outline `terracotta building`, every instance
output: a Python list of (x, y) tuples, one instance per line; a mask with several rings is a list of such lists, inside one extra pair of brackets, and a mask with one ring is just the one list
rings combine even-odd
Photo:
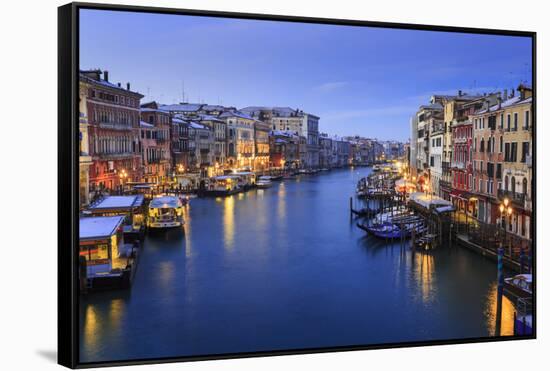
[(172, 169), (171, 152), (171, 119), (170, 115), (167, 111), (161, 110), (155, 102), (151, 102), (141, 106), (140, 140), (143, 169), (143, 181), (159, 184), (165, 184), (169, 182)]
[(132, 91), (128, 82), (124, 88), (119, 84), (110, 83), (108, 71), (94, 70), (80, 71), (80, 81), (85, 87), (84, 95), (86, 99), (89, 143), (89, 154), (93, 160), (89, 168), (90, 193), (101, 191), (114, 191), (122, 189), (122, 185), (129, 181), (140, 181), (142, 167), (139, 147), (140, 99), (144, 96), (139, 93)]

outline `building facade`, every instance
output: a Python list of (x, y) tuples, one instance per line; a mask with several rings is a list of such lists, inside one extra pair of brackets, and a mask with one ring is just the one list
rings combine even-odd
[(165, 184), (169, 183), (172, 170), (171, 147), (171, 117), (169, 112), (159, 109), (157, 103), (153, 102), (141, 107), (140, 139), (143, 169), (143, 181), (159, 184)]
[(92, 158), (92, 163), (89, 168), (90, 192), (110, 192), (121, 190), (124, 184), (129, 181), (140, 181), (142, 177), (142, 166), (139, 148), (140, 112), (140, 99), (144, 96), (131, 90), (128, 82), (125, 89), (119, 84), (114, 84), (109, 81), (108, 71), (91, 70), (87, 71), (80, 71), (80, 81), (84, 83), (88, 123), (89, 147), (89, 153)]

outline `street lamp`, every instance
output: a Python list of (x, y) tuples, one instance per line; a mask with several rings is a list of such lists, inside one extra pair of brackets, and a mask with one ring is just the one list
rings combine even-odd
[(119, 175), (121, 183), (121, 193), (123, 193), (124, 183), (125, 179), (129, 176), (128, 175), (125, 169), (122, 169)]
[[(507, 238), (507, 223), (513, 212), (513, 210), (511, 206), (509, 206), (509, 199), (505, 198), (501, 204), (499, 206), (499, 210), (501, 214), (501, 222), (504, 232), (504, 243), (506, 246)], [(510, 240), (509, 249), (509, 254), (511, 257), (511, 242)]]

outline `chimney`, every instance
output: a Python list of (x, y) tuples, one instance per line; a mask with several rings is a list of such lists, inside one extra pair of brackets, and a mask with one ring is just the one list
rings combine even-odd
[(128, 81), (126, 85), (127, 86), (127, 90), (130, 91), (130, 84)]
[(502, 107), (502, 100), (501, 96), (498, 96), (497, 98), (498, 106), (499, 111)]
[(121, 87), (121, 83), (119, 81), (117, 84), (119, 88)]
[(462, 90), (458, 90), (458, 96), (461, 97), (463, 93), (462, 94)]
[(504, 101), (508, 99), (508, 91), (509, 90), (505, 89), (503, 91), (503, 99)]
[(511, 90), (510, 98), (513, 98), (515, 95), (515, 91), (516, 90), (512, 89)]
[(103, 73), (104, 75), (104, 80), (107, 82), (109, 82), (109, 73), (106, 69)]

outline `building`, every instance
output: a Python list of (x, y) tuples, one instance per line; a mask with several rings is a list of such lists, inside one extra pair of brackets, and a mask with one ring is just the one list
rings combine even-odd
[(86, 83), (81, 80), (79, 84), (79, 205), (81, 208), (86, 206), (90, 203), (89, 180), (89, 169), (92, 164), (92, 158), (90, 155), (89, 143), (88, 126), (87, 96), (89, 87)]
[(416, 114), (415, 120), (413, 121), (416, 125), (416, 143), (410, 143), (416, 145), (415, 152), (416, 155), (415, 164), (411, 166), (413, 168), (422, 190), (425, 190), (427, 185), (431, 183), (430, 164), (430, 129), (434, 123), (439, 123), (442, 119), (443, 106), (438, 102), (434, 101), (433, 96), (430, 105), (424, 105), (420, 106), (419, 110)]
[(195, 172), (200, 171), (200, 173), (203, 177), (215, 175), (215, 163), (213, 160), (214, 136), (214, 132), (211, 128), (190, 120), (188, 129), (189, 141), (188, 143), (189, 147), (189, 172)]
[(259, 171), (269, 170), (270, 158), (270, 147), (269, 138), (270, 128), (269, 124), (258, 120), (254, 121), (254, 133), (255, 151), (255, 155), (253, 165), (254, 170)]
[(303, 130), (300, 134), (307, 138), (307, 150), (306, 167), (311, 168), (319, 168), (319, 117), (311, 114), (300, 111), (302, 115), (303, 119), (303, 123), (302, 127), (305, 128), (305, 133)]
[(128, 82), (125, 89), (119, 84), (110, 83), (108, 71), (95, 70), (81, 71), (79, 75), (81, 86), (84, 90), (81, 98), (85, 98), (88, 122), (89, 152), (93, 162), (89, 167), (90, 192), (120, 191), (125, 183), (129, 181), (140, 181), (142, 177), (142, 167), (139, 149), (140, 117), (140, 99), (144, 96), (139, 93), (132, 91)]
[(451, 123), (453, 147), (451, 164), (452, 190), (450, 198), (454, 205), (459, 209), (476, 218), (478, 213), (477, 206), (477, 199), (471, 191), (473, 190), (473, 164), (472, 160), (473, 150), (473, 125), (472, 118), (476, 112), (486, 105), (496, 101), (498, 95), (490, 95), (474, 99), (457, 106), (455, 117)]
[(143, 172), (143, 181), (159, 184), (165, 184), (170, 182), (170, 176), (173, 164), (171, 157), (171, 117), (169, 112), (159, 109), (159, 105), (155, 102), (150, 102), (141, 106), (140, 139), (140, 147), (142, 156)]
[(255, 124), (257, 120), (243, 112), (237, 111), (228, 111), (221, 114), (219, 118), (224, 120), (227, 125), (227, 162), (229, 167), (234, 168), (252, 170), (254, 166), (255, 148)]
[[(212, 115), (206, 114), (200, 114), (200, 124), (209, 127), (213, 131), (214, 137), (213, 160), (216, 166), (221, 170), (225, 166), (226, 162), (226, 145), (227, 125), (224, 120)], [(206, 112), (218, 113), (218, 111), (211, 110)]]
[(272, 167), (282, 169), (295, 169), (300, 168), (300, 157), (299, 146), (300, 138), (295, 132), (274, 130), (271, 131), (269, 136), (270, 154), (270, 162)]
[(499, 200), (510, 199), (513, 208), (513, 212), (509, 219), (506, 227), (509, 232), (527, 239), (532, 239), (532, 149), (533, 122), (532, 117), (532, 89), (524, 85), (519, 85), (517, 93), (513, 90), (506, 100), (502, 102), (500, 108), (497, 112), (497, 121), (502, 128), (504, 160), (502, 176), (503, 180), (498, 191)]
[(319, 167), (324, 168), (331, 168), (333, 163), (332, 154), (333, 156), (333, 142), (331, 138), (325, 133), (321, 133), (319, 136)]
[(319, 117), (303, 111), (299, 109), (293, 109), (289, 107), (276, 107), (250, 106), (239, 110), (258, 120), (268, 123), (271, 130), (287, 131), (294, 132), (306, 138), (307, 147), (306, 156), (303, 166), (310, 168), (315, 168), (319, 167)]
[(440, 197), (440, 182), (442, 177), (443, 148), (445, 129), (442, 111), (431, 111), (428, 115), (427, 119), (429, 127), (429, 185), (429, 192)]
[(417, 166), (418, 162), (417, 160), (418, 136), (418, 118), (416, 114), (410, 118), (410, 123), (411, 135), (409, 151), (409, 164), (410, 174), (413, 179), (417, 179), (418, 175), (418, 170)]
[(190, 124), (179, 115), (171, 116), (171, 122), (172, 126), (171, 131), (171, 150), (172, 166), (176, 173), (177, 174), (185, 173), (189, 166), (189, 128)]

